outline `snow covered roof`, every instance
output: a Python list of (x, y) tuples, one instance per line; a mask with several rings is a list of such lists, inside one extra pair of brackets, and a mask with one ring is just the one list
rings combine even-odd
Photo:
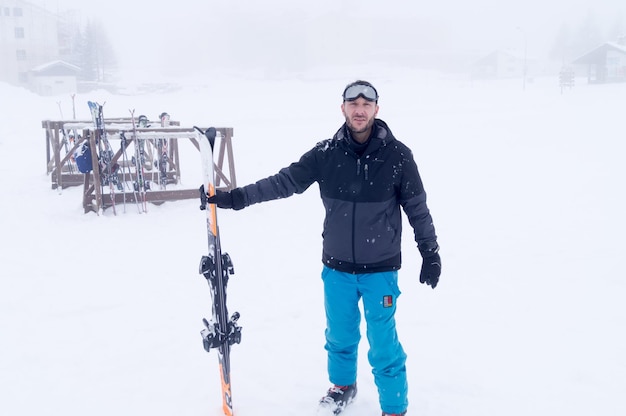
[(69, 63), (61, 60), (56, 60), (35, 67), (30, 70), (36, 75), (42, 76), (53, 75), (74, 75), (81, 70), (78, 66)]
[(625, 53), (626, 53), (626, 44), (622, 44), (617, 42), (607, 42), (607, 46), (608, 45), (614, 49), (621, 51)]
[(578, 64), (595, 63), (599, 61), (603, 61), (605, 59), (607, 51), (617, 51), (626, 54), (626, 46), (616, 42), (607, 42), (590, 51), (575, 59), (573, 61), (574, 64)]

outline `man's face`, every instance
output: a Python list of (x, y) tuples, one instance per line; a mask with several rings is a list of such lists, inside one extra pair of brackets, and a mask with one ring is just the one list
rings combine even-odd
[(345, 116), (346, 122), (350, 130), (354, 133), (363, 133), (367, 131), (372, 127), (375, 118), (378, 112), (378, 106), (376, 102), (367, 100), (362, 97), (360, 97), (353, 101), (344, 101), (341, 106), (342, 112)]

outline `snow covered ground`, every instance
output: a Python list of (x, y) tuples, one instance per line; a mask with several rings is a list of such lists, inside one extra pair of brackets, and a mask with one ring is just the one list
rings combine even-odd
[[(414, 151), (428, 194), (442, 249), (443, 275), (436, 291), (418, 283), (420, 259), (407, 224), (397, 317), (400, 336), (408, 355), (410, 415), (435, 416), (626, 415), (626, 312), (625, 221), (626, 133), (623, 120), (626, 84), (589, 86), (582, 80), (561, 95), (556, 78), (537, 79), (522, 90), (521, 80), (482, 82), (390, 68), (344, 69), (281, 77), (206, 75), (202, 80), (178, 78), (179, 88), (166, 93), (116, 96), (102, 91), (76, 96), (77, 118), (88, 118), (87, 100), (106, 101), (105, 116), (127, 116), (130, 108), (153, 119), (164, 110), (187, 127), (196, 124), (235, 127), (234, 147), (238, 184), (243, 185), (274, 173), (335, 132), (341, 123), (340, 95), (344, 85), (357, 78), (370, 79), (381, 93), (379, 117)], [(133, 205), (125, 213), (83, 214), (80, 187), (53, 192), (45, 168), (45, 137), (40, 121), (59, 118), (59, 101), (67, 119), (72, 106), (70, 96), (42, 97), (0, 83), (0, 141), (1, 237), (0, 266), (0, 415), (202, 415), (221, 415), (217, 355), (205, 353), (200, 342), (201, 318), (210, 315), (208, 286), (197, 270), (200, 256), (206, 253), (205, 217), (194, 200), (168, 202), (139, 215)], [(229, 308), (240, 312), (244, 339), (232, 351), (233, 400), (237, 416), (314, 414), (316, 403), (328, 386), (323, 345), (324, 320), (320, 274), (322, 208), (315, 185), (303, 195), (254, 206), (239, 212), (219, 211), (223, 246), (233, 259), (236, 273), (229, 282)], [(360, 362), (360, 397), (346, 416), (378, 416), (380, 412), (363, 341)], [(189, 150), (182, 161), (182, 187), (200, 186), (199, 157)]]

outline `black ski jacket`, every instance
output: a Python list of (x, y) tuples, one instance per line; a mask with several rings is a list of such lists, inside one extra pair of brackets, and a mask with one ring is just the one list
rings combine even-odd
[(326, 213), (323, 229), (323, 262), (331, 268), (350, 273), (368, 273), (395, 270), (401, 267), (401, 238), (402, 222), (400, 208), (402, 206), (414, 231), (415, 239), (421, 251), (430, 250), (437, 246), (434, 226), (426, 201), (426, 194), (411, 150), (395, 138), (384, 121), (376, 119), (372, 135), (365, 146), (360, 145), (351, 138), (345, 123), (332, 138), (318, 143), (298, 161), (283, 169), (277, 174), (243, 187), (246, 206), (302, 193), (314, 182), (318, 183)]

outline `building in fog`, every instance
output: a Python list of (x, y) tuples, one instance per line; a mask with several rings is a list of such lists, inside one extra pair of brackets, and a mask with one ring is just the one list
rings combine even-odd
[(523, 54), (502, 50), (496, 50), (475, 61), (471, 66), (471, 75), (472, 79), (494, 79), (521, 78), (525, 75), (524, 70), (528, 71), (529, 61)]
[(31, 69), (29, 75), (28, 85), (31, 90), (41, 95), (56, 95), (69, 92), (76, 92), (78, 88), (77, 83), (77, 77), (80, 71), (80, 68), (69, 63), (60, 60), (50, 62)]
[[(29, 2), (18, 0), (0, 0), (0, 80), (11, 84), (33, 89), (32, 81), (39, 78), (30, 72), (34, 69), (62, 59), (64, 53), (68, 52), (70, 40), (66, 20), (56, 14)], [(57, 90), (63, 85), (75, 85), (76, 81), (71, 82), (63, 82), (52, 89)]]
[(588, 52), (572, 62), (575, 65), (582, 67), (582, 71), (586, 71), (588, 83), (626, 82), (626, 37), (622, 37), (618, 42), (607, 42)]

